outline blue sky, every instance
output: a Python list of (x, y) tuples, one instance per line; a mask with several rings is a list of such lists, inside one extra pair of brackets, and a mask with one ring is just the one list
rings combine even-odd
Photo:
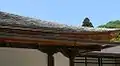
[(108, 21), (120, 19), (120, 0), (0, 0), (0, 10), (3, 11), (13, 13), (20, 15), (32, 17), (38, 18), (44, 20), (53, 21), (64, 24), (73, 25), (75, 26), (82, 23), (82, 22), (85, 17), (89, 17), (94, 26), (98, 26), (98, 25), (107, 23)]

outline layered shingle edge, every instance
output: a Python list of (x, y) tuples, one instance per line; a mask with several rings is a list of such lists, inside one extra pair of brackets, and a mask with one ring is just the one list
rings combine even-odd
[(95, 32), (93, 31), (98, 32), (111, 31), (120, 30), (120, 29), (116, 29), (118, 28), (114, 29), (102, 28), (94, 28), (86, 27), (76, 26), (78, 27), (74, 26), (71, 26), (63, 24), (61, 24), (54, 22), (45, 21), (38, 19), (27, 17), (17, 15), (13, 14), (0, 11), (0, 25), (3, 26), (5, 26), (18, 27), (25, 28), (40, 29), (45, 29), (58, 31), (63, 32), (79, 32), (90, 31)]

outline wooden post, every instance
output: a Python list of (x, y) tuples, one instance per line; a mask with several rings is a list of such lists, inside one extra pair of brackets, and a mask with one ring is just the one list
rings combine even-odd
[(55, 53), (47, 53), (48, 57), (48, 66), (54, 66), (54, 59), (53, 54)]
[(69, 58), (69, 66), (74, 66), (74, 59), (78, 53), (78, 49), (74, 47), (75, 48), (64, 48), (60, 49), (63, 51), (60, 51), (63, 55)]
[(87, 56), (85, 54), (85, 66), (87, 66)]
[(69, 57), (69, 64), (70, 66), (74, 66), (74, 57)]
[(101, 61), (99, 56), (98, 59), (98, 66), (101, 66)]
[(54, 56), (53, 58), (54, 53), (57, 53), (57, 48), (55, 47), (39, 47), (39, 50), (47, 54), (48, 62), (48, 66), (54, 66)]

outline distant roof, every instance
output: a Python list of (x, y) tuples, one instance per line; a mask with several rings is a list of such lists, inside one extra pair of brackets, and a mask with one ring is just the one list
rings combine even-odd
[(120, 54), (120, 46), (117, 46), (113, 47), (104, 49), (99, 52), (100, 51), (95, 51), (93, 52), (102, 53), (109, 53)]
[[(119, 57), (120, 59), (120, 49), (119, 51), (120, 47), (119, 45), (114, 47), (104, 49), (100, 51), (94, 51), (88, 52), (87, 55), (89, 57), (96, 57), (100, 56), (105, 57)], [(86, 54), (86, 53), (84, 53), (82, 54), (77, 56), (77, 57), (81, 56), (85, 56)], [(83, 51), (85, 51), (84, 49)]]
[(0, 25), (3, 26), (11, 26), (16, 27), (31, 28), (39, 28), (37, 29), (42, 28), (44, 28), (42, 29), (46, 28), (58, 30), (67, 31), (73, 32), (80, 31), (99, 31), (97, 32), (105, 31), (109, 31), (120, 30), (118, 29), (114, 29), (100, 28), (93, 28), (85, 27), (77, 26), (79, 27), (66, 25), (65, 24), (61, 24), (54, 22), (45, 21), (38, 19), (27, 17), (17, 15), (4, 12), (1, 12), (0, 10)]

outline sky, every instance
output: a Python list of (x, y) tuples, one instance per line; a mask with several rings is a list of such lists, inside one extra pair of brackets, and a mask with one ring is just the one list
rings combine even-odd
[(63, 24), (71, 25), (76, 26), (81, 25), (83, 20), (84, 20), (85, 17), (88, 17), (90, 19), (94, 26), (96, 26), (107, 23), (108, 21), (115, 20), (119, 20), (120, 18), (120, 0), (0, 0), (0, 11), (8, 12), (11, 13), (20, 15), (25, 16), (27, 16), (40, 19), (43, 20), (51, 21), (56, 22)]

